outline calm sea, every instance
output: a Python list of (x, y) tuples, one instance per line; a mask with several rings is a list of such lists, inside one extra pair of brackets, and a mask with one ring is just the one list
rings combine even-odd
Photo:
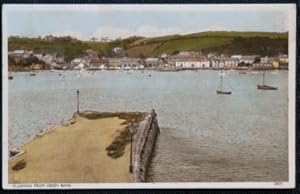
[(232, 91), (232, 95), (217, 95), (216, 90), (219, 78), (219, 71), (205, 70), (203, 71), (164, 72), (146, 71), (131, 71), (127, 72), (113, 71), (98, 71), (93, 74), (84, 73), (79, 77), (79, 73), (75, 71), (67, 71), (60, 76), (58, 72), (41, 71), (35, 76), (29, 76), (28, 72), (13, 74), (14, 79), (9, 81), (9, 148), (15, 148), (42, 129), (67, 121), (76, 110), (76, 90), (80, 89), (80, 106), (81, 110), (116, 111), (150, 111), (153, 107), (157, 112), (161, 131), (152, 164), (151, 179), (156, 182), (173, 182), (186, 181), (190, 182), (237, 181), (288, 181), (288, 71), (266, 71), (266, 80), (268, 84), (279, 87), (278, 91), (261, 91), (256, 89), (256, 84), (262, 82), (262, 72), (253, 72), (240, 75), (238, 71), (227, 71), (223, 83), (224, 89)]

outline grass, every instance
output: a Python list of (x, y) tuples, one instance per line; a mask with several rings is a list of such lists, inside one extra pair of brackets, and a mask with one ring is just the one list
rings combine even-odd
[(151, 53), (162, 44), (160, 43), (150, 43), (152, 44), (141, 45), (133, 47), (130, 47), (130, 48), (126, 50), (126, 54), (131, 57), (140, 57), (141, 55), (148, 56), (150, 52)]
[(79, 114), (82, 116), (88, 119), (97, 119), (106, 118), (117, 117), (121, 119), (126, 120), (121, 124), (126, 125), (119, 133), (118, 136), (116, 136), (111, 144), (106, 148), (107, 154), (109, 156), (115, 159), (119, 158), (120, 157), (124, 155), (126, 145), (130, 143), (130, 134), (129, 127), (128, 125), (132, 122), (137, 123), (143, 121), (146, 115), (146, 113), (134, 112), (115, 112), (117, 113), (105, 112), (100, 113), (98, 112), (84, 112)]
[(121, 124), (128, 124), (131, 122), (139, 122), (143, 120), (144, 120), (146, 113), (134, 112), (114, 112), (116, 113), (110, 112), (100, 112), (102, 113), (96, 112), (89, 112), (87, 113), (80, 113), (80, 116), (82, 116), (88, 119), (98, 119), (105, 118), (116, 117), (126, 120)]
[(106, 149), (108, 156), (112, 157), (112, 158), (116, 159), (122, 156), (123, 156), (126, 145), (130, 143), (130, 134), (128, 126), (126, 126), (119, 134), (117, 137), (115, 137), (113, 141)]
[(181, 39), (169, 41), (164, 44), (153, 52), (152, 55), (158, 55), (164, 53), (164, 52), (170, 54), (175, 50), (182, 51), (199, 51), (203, 49), (211, 47), (215, 47), (227, 44), (231, 42), (232, 38), (222, 37), (193, 37), (195, 38)]
[[(130, 56), (138, 56), (138, 53), (142, 53), (145, 57), (154, 56), (159, 56), (164, 53), (171, 54), (174, 50), (183, 51), (197, 51), (214, 52), (232, 55), (233, 54), (257, 54), (261, 53), (261, 50), (266, 50), (264, 54), (271, 55), (276, 55), (279, 53), (283, 53), (287, 52), (287, 47), (285, 42), (287, 42), (288, 34), (286, 33), (262, 32), (242, 32), (219, 31), (215, 32), (204, 32), (196, 33), (185, 35), (175, 35), (165, 36), (150, 38), (141, 39), (131, 44), (132, 46), (127, 49), (127, 54)], [(252, 48), (248, 49), (250, 41), (255, 45), (255, 52)], [(262, 42), (265, 40), (268, 41), (266, 45)], [(244, 44), (239, 43), (240, 41)], [(268, 47), (267, 49), (264, 47)]]
[(21, 160), (17, 162), (12, 168), (12, 170), (13, 170), (17, 171), (22, 169), (25, 168), (26, 164), (27, 163), (23, 160)]

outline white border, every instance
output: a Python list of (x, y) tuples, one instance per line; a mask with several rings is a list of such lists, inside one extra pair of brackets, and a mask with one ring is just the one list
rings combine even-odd
[(178, 11), (182, 12), (191, 11), (201, 12), (205, 11), (209, 12), (210, 11), (255, 11), (267, 11), (271, 12), (278, 11), (289, 11), (293, 7), (297, 5), (293, 4), (104, 4), (102, 5), (96, 4), (37, 4), (4, 4), (5, 9), (8, 11), (52, 11), (56, 12), (61, 11), (61, 12), (70, 11), (77, 11), (100, 12), (123, 11), (137, 11), (135, 10), (144, 11), (158, 11), (171, 12)]
[[(233, 5), (227, 4), (208, 4), (202, 5), (198, 4), (166, 5), (168, 4), (161, 5), (157, 4), (145, 5), (95, 5), (91, 4), (87, 5), (65, 5), (57, 4), (52, 5), (48, 4), (44, 5), (31, 5), (19, 4), (17, 5), (11, 4), (2, 6), (2, 33), (3, 47), (2, 54), (3, 58), (2, 71), (3, 105), (2, 112), (3, 129), (2, 132), (2, 149), (3, 153), (2, 158), (2, 187), (5, 189), (68, 189), (72, 188), (89, 189), (93, 188), (100, 189), (114, 188), (112, 189), (130, 188), (214, 188), (218, 189), (225, 188), (276, 188), (280, 189), (289, 188), (295, 188), (295, 177), (296, 173), (295, 168), (295, 101), (296, 47), (296, 4), (237, 4)], [(220, 10), (233, 11), (240, 10), (255, 11), (259, 10), (270, 11), (283, 11), (288, 13), (289, 28), (289, 86), (288, 125), (289, 131), (288, 136), (289, 142), (288, 146), (289, 150), (289, 182), (216, 182), (212, 183), (208, 182), (197, 182), (193, 183), (189, 182), (155, 183), (100, 183), (92, 184), (88, 183), (76, 184), (67, 184), (58, 183), (55, 187), (45, 184), (39, 184), (39, 187), (34, 186), (34, 184), (8, 184), (8, 109), (8, 78), (7, 51), (8, 47), (7, 42), (7, 12), (12, 10), (17, 11), (21, 10), (40, 11), (50, 10), (55, 11), (101, 11), (121, 10), (128, 11), (139, 9), (139, 10), (145, 10), (182, 11), (187, 11), (186, 7), (190, 11), (199, 11)]]

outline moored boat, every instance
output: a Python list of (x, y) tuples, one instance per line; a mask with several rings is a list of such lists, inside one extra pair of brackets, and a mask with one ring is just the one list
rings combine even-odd
[(257, 89), (262, 90), (276, 90), (279, 88), (272, 86), (270, 86), (265, 84), (265, 70), (263, 73), (263, 83), (261, 84), (257, 84)]
[(276, 90), (279, 88), (275, 87), (266, 85), (261, 85), (257, 84), (257, 89), (264, 90)]
[(8, 79), (11, 80), (13, 79), (13, 75), (12, 77), (11, 72), (9, 72)]
[(216, 93), (219, 94), (224, 94), (231, 95), (231, 91), (225, 91), (217, 90)]
[(220, 77), (220, 89), (217, 89), (216, 92), (218, 94), (231, 95), (232, 92), (230, 91), (224, 91), (223, 88), (223, 70), (221, 70)]

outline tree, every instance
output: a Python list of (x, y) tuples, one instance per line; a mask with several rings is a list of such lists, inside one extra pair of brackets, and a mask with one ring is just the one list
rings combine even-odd
[(89, 40), (93, 42), (97, 41), (97, 38), (93, 37)]
[(178, 50), (173, 50), (172, 55), (176, 55), (180, 53), (179, 52)]
[(245, 62), (243, 61), (239, 63), (238, 62), (238, 66), (246, 66)]
[(255, 63), (260, 63), (261, 60), (260, 57), (255, 57), (254, 62)]

